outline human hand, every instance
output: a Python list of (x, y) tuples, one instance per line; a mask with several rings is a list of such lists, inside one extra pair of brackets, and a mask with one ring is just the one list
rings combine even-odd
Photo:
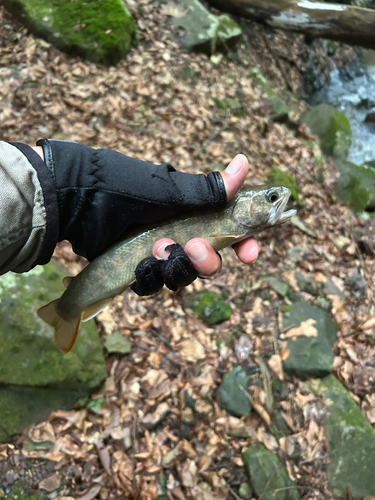
[[(213, 248), (204, 240), (200, 238), (195, 238), (187, 242), (184, 249), (194, 266), (198, 275), (207, 277), (213, 275), (220, 269), (221, 263), (220, 258)], [(230, 163), (226, 169), (221, 173), (224, 183), (228, 201), (236, 194), (241, 187), (245, 179), (248, 172), (248, 159), (243, 155), (239, 153)], [(258, 246), (256, 240), (250, 237), (232, 246), (233, 247), (239, 259), (245, 264), (251, 265), (258, 257)], [(170, 253), (164, 249), (175, 242), (167, 237), (156, 242), (153, 249), (153, 255), (158, 259), (167, 259)]]

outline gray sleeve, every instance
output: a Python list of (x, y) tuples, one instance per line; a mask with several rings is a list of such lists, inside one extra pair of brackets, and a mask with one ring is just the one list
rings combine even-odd
[(37, 171), (24, 153), (14, 145), (0, 141), (0, 270), (0, 275), (9, 271), (22, 272), (30, 270), (36, 263), (41, 252), (47, 229), (47, 211), (41, 183)]

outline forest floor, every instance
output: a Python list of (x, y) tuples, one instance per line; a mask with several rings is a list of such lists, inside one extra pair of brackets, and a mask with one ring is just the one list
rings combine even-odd
[[(0, 445), (0, 485), (5, 490), (17, 477), (24, 476), (30, 494), (37, 492), (49, 498), (154, 499), (161, 493), (160, 479), (163, 475), (169, 499), (213, 499), (238, 498), (239, 484), (247, 480), (242, 453), (251, 443), (261, 442), (283, 460), (303, 499), (331, 498), (326, 482), (327, 444), (317, 397), (307, 393), (298, 378), (284, 378), (282, 395), (275, 395), (274, 410), (280, 412), (292, 432), (285, 440), (276, 441), (269, 427), (259, 369), (260, 359), (275, 361), (265, 366), (271, 377), (283, 378), (280, 356), (283, 347), (281, 318), (284, 308), (290, 304), (288, 297), (281, 297), (263, 277), (276, 276), (308, 302), (319, 305), (321, 297), (300, 290), (295, 275), (299, 271), (318, 283), (332, 279), (342, 294), (324, 297), (339, 330), (334, 349), (334, 375), (347, 387), (371, 423), (375, 424), (375, 381), (374, 377), (375, 343), (374, 256), (363, 250), (375, 244), (375, 219), (360, 219), (334, 198), (333, 188), (336, 172), (332, 164), (322, 156), (316, 140), (303, 125), (293, 129), (271, 122), (267, 96), (255, 77), (261, 72), (276, 93), (288, 103), (296, 120), (306, 106), (302, 98), (304, 70), (312, 58), (321, 63), (322, 71), (328, 72), (330, 63), (318, 41), (309, 47), (302, 36), (277, 32), (270, 34), (258, 25), (246, 22), (244, 42), (237, 53), (213, 63), (206, 55), (183, 52), (171, 35), (170, 17), (164, 7), (144, 0), (137, 2), (137, 17), (141, 40), (126, 61), (107, 69), (63, 54), (45, 42), (30, 35), (0, 7), (0, 123), (2, 140), (34, 144), (41, 136), (78, 141), (93, 147), (112, 148), (130, 156), (156, 163), (167, 162), (186, 172), (204, 172), (224, 168), (237, 153), (245, 153), (251, 165), (246, 185), (263, 183), (268, 172), (276, 165), (294, 176), (299, 186), (301, 203), (297, 208), (304, 231), (289, 223), (259, 236), (260, 257), (251, 268), (239, 263), (231, 249), (224, 251), (222, 271), (207, 281), (198, 280), (176, 294), (165, 289), (153, 298), (142, 299), (127, 291), (97, 318), (102, 337), (118, 331), (132, 342), (130, 355), (107, 355), (108, 378), (102, 389), (92, 397), (92, 404), (52, 414), (47, 421), (30, 428), (15, 442)], [(224, 374), (238, 364), (246, 368), (252, 363), (251, 385), (255, 391), (258, 409), (242, 420), (231, 416), (217, 404), (216, 392)], [(229, 320), (209, 328), (185, 307), (185, 298), (202, 288), (225, 294), (233, 312)], [(77, 273), (85, 262), (73, 255), (68, 245), (62, 242), (55, 254)], [(26, 451), (23, 444), (31, 439), (55, 442), (53, 450)], [(355, 267), (366, 284), (365, 292), (359, 292), (349, 280)], [(355, 57), (354, 50), (343, 46), (337, 51), (336, 64)], [(213, 98), (240, 102), (240, 110), (219, 107)], [(360, 245), (353, 236), (359, 229), (367, 234), (366, 245)], [(186, 393), (202, 406), (195, 412), (187, 404)], [(247, 437), (233, 437), (233, 430), (246, 426)], [(147, 430), (147, 422), (160, 418), (161, 423), (153, 430)], [(303, 257), (296, 263), (290, 257), (297, 246)], [(297, 458), (292, 458), (296, 446), (300, 450)]]

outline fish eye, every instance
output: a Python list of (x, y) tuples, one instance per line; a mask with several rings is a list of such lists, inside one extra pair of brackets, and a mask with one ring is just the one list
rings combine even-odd
[(272, 203), (276, 202), (279, 198), (279, 196), (277, 192), (275, 191), (270, 191), (266, 193), (266, 198), (268, 202)]

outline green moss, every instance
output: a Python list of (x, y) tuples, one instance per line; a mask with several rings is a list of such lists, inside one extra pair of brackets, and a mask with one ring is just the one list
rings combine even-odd
[(9, 500), (44, 500), (45, 497), (43, 497), (39, 495), (28, 495), (24, 494), (20, 488), (16, 487), (5, 497)]
[(61, 49), (81, 55), (97, 62), (114, 63), (124, 57), (136, 40), (135, 24), (123, 0), (77, 0), (73, 1), (63, 0), (5, 0), (5, 6), (17, 17), (38, 35), (42, 36), (53, 43)]
[(293, 176), (282, 170), (278, 168), (274, 168), (268, 173), (267, 177), (268, 181), (274, 185), (288, 187), (291, 191), (291, 195), (294, 200), (299, 204), (300, 203), (299, 196), (299, 188), (297, 183)]
[(193, 310), (193, 312), (199, 316), (203, 320), (210, 325), (213, 325), (226, 320), (231, 316), (231, 309), (228, 303), (218, 294), (209, 290), (205, 290), (187, 299), (185, 305)]
[(375, 169), (369, 165), (364, 165), (360, 166), (350, 162), (337, 160), (335, 163), (341, 175), (337, 181), (335, 187), (335, 193), (343, 202), (347, 203), (358, 213), (365, 209), (370, 210), (375, 210)]

